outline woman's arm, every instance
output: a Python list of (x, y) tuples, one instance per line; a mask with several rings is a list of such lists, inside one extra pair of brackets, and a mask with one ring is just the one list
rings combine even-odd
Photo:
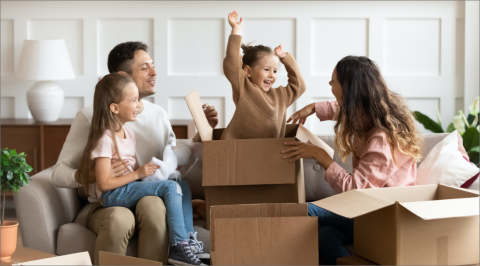
[(99, 190), (103, 192), (115, 189), (123, 186), (131, 182), (136, 180), (153, 174), (158, 167), (151, 162), (148, 163), (131, 173), (117, 177), (111, 176), (111, 159), (107, 157), (100, 157), (96, 159), (95, 174), (96, 172), (96, 180)]
[(242, 87), (242, 80), (244, 76), (244, 73), (242, 69), (242, 57), (240, 53), (240, 49), (242, 37), (240, 35), (241, 28), (243, 21), (242, 17), (238, 23), (237, 20), (238, 14), (235, 10), (234, 12), (230, 13), (228, 17), (228, 21), (232, 28), (232, 31), (227, 44), (226, 56), (223, 62), (223, 67), (224, 73), (226, 77), (232, 85), (233, 95), (233, 99), (236, 104), (239, 100), (241, 85)]
[(335, 121), (337, 120), (339, 108), (338, 104), (339, 103), (335, 100), (331, 101), (326, 101), (318, 102), (314, 103), (315, 108), (315, 112), (320, 121), (324, 121), (331, 120)]

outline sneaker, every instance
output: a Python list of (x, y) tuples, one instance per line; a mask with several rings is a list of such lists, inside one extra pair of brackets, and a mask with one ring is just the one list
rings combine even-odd
[(169, 254), (168, 263), (174, 265), (206, 265), (201, 262), (196, 255), (192, 252), (191, 247), (189, 244), (181, 244), (179, 243), (175, 246), (171, 246), (170, 249)]
[(210, 259), (210, 254), (203, 251), (203, 247), (204, 245), (202, 241), (197, 240), (197, 236), (198, 232), (196, 232), (192, 233), (194, 234), (190, 233), (189, 234), (190, 239), (188, 243), (191, 245), (192, 252), (200, 259)]

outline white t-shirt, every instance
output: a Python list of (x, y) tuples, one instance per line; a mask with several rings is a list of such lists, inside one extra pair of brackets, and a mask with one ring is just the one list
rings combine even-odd
[[(170, 144), (176, 146), (176, 140), (167, 114), (163, 108), (147, 101), (143, 101), (144, 109), (142, 113), (138, 114), (136, 122), (128, 122), (127, 125), (134, 131), (136, 142), (136, 154), (139, 167), (148, 162), (154, 157), (163, 160), (163, 152), (166, 145)], [(70, 130), (52, 174), (52, 181), (55, 186), (62, 188), (76, 188), (80, 186), (75, 180), (74, 176), (88, 139), (93, 112), (93, 106), (89, 106), (78, 112), (71, 126)], [(90, 196), (89, 201), (94, 203), (98, 200), (94, 197)], [(190, 163), (185, 167), (191, 167)], [(194, 159), (189, 161), (193, 163)]]

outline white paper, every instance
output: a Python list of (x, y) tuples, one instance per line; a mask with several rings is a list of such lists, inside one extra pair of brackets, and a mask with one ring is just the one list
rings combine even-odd
[(83, 252), (72, 254), (61, 256), (49, 258), (37, 260), (26, 262), (21, 262), (17, 264), (11, 264), (14, 265), (92, 265), (91, 260), (89, 254), (87, 251)]

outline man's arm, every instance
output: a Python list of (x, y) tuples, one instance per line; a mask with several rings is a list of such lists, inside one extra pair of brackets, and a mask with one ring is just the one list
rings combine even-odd
[(76, 188), (80, 185), (76, 181), (74, 176), (87, 142), (90, 129), (90, 123), (83, 112), (79, 110), (73, 122), (56, 164), (53, 169), (52, 177), (52, 181), (55, 186), (63, 188)]

